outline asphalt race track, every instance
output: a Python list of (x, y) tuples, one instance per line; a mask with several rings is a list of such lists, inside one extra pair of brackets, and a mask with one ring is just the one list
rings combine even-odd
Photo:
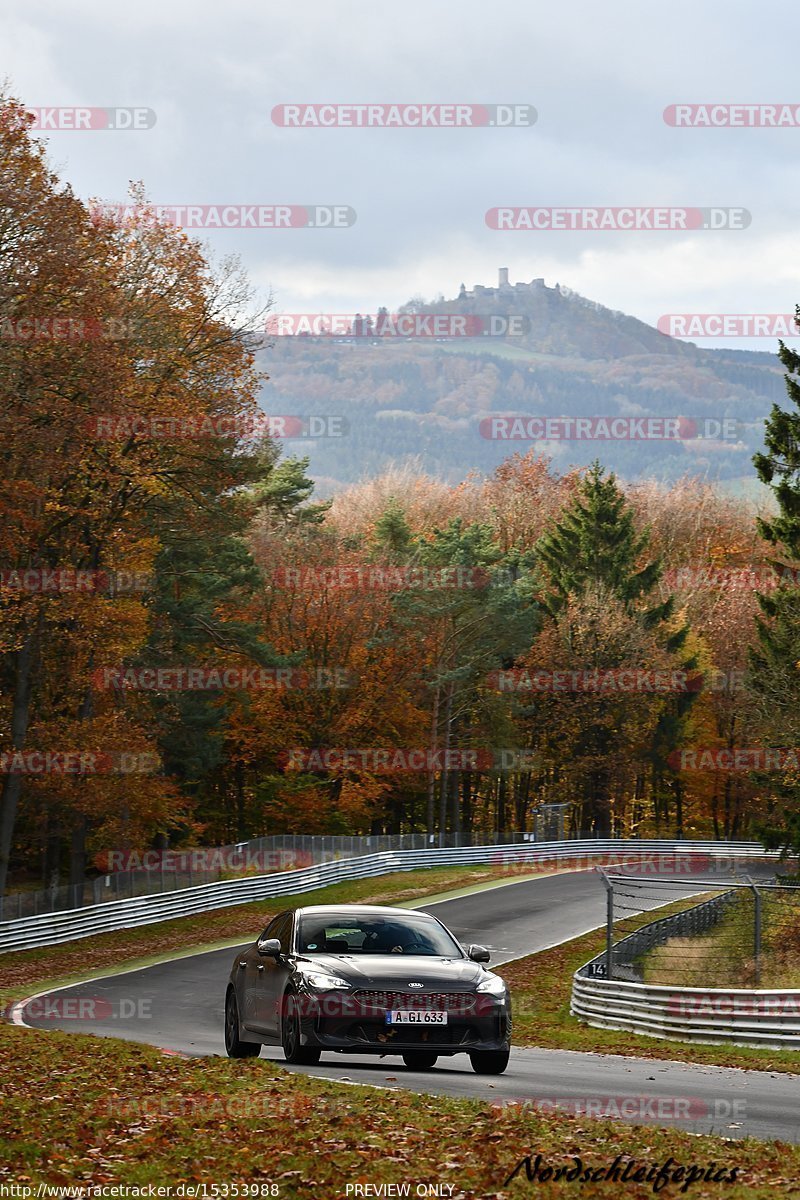
[[(481, 1078), (472, 1071), (466, 1055), (441, 1059), (430, 1072), (410, 1072), (399, 1057), (324, 1055), (319, 1066), (290, 1068), (323, 1078), (431, 1093), (482, 1098), (494, 1102), (590, 1102), (614, 1105), (629, 1099), (620, 1114), (635, 1122), (677, 1126), (697, 1132), (714, 1132), (729, 1137), (751, 1136), (800, 1142), (800, 1077), (590, 1053), (514, 1048), (506, 1074)], [(44, 997), (19, 1010), (25, 1025), (119, 1037), (196, 1055), (223, 1054), (223, 1005), (226, 982), (237, 949), (232, 947), (179, 959), (63, 989)], [(589, 871), (534, 878), (440, 902), (416, 905), (433, 912), (463, 941), (489, 945), (494, 965), (541, 950), (605, 923), (605, 891), (596, 873)], [(80, 1020), (80, 1006), (63, 1002), (83, 998), (109, 1015)], [(702, 890), (702, 877), (669, 893), (675, 898)], [(265, 1047), (262, 1056), (282, 1061), (280, 1048)], [(752, 867), (753, 874), (768, 879), (769, 867)], [(243, 931), (245, 944), (260, 931)]]

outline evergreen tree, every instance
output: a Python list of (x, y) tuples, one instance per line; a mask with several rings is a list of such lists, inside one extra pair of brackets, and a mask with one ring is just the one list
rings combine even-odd
[[(190, 529), (182, 504), (173, 505), (170, 520), (162, 519), (162, 548), (156, 560), (151, 635), (141, 654), (139, 665), (212, 667), (236, 664), (271, 668), (295, 665), (292, 659), (277, 655), (265, 639), (255, 600), (263, 591), (263, 576), (248, 547), (246, 537), (254, 511), (263, 513), (286, 529), (318, 526), (329, 504), (308, 504), (314, 483), (305, 476), (308, 459), (278, 461), (278, 451), (266, 441), (255, 449), (247, 465), (250, 477), (235, 494), (216, 504), (203, 522)], [(156, 719), (165, 769), (197, 803), (197, 816), (214, 824), (219, 818), (218, 807), (231, 808), (236, 787), (225, 759), (225, 741), (235, 706), (249, 706), (249, 696), (210, 689), (151, 694), (150, 701)]]
[[(413, 630), (424, 628), (435, 644), (435, 655), (424, 680), (432, 705), (431, 748), (446, 750), (473, 746), (493, 731), (508, 730), (500, 717), (506, 705), (491, 690), (481, 686), (487, 675), (513, 661), (529, 645), (540, 619), (530, 583), (530, 557), (516, 550), (504, 556), (489, 525), (457, 518), (426, 536), (412, 539), (401, 506), (392, 503), (376, 526), (377, 544), (392, 553), (394, 562), (405, 561), (442, 580), (442, 585), (399, 593), (394, 604), (397, 621), (413, 636)], [(427, 828), (431, 834), (437, 826), (441, 842), (446, 832), (461, 833), (469, 804), (470, 782), (458, 771), (443, 769), (437, 782), (431, 774), (428, 781)]]
[(262, 476), (250, 491), (249, 498), (258, 510), (267, 511), (271, 517), (286, 525), (320, 525), (333, 502), (327, 500), (309, 505), (308, 501), (314, 489), (314, 483), (306, 474), (310, 458), (277, 460), (279, 452), (269, 445), (261, 453)]
[(375, 523), (374, 536), (375, 549), (372, 557), (393, 562), (407, 562), (413, 553), (414, 545), (414, 537), (402, 507), (396, 499), (392, 497), (381, 515)]
[[(569, 597), (582, 598), (589, 590), (607, 588), (630, 612), (640, 598), (650, 592), (661, 577), (661, 561), (654, 560), (637, 569), (637, 565), (649, 542), (649, 532), (646, 528), (639, 534), (635, 531), (633, 512), (619, 488), (613, 473), (606, 477), (603, 467), (595, 460), (583, 479), (575, 501), (554, 528), (538, 542), (537, 554), (549, 577), (551, 591), (543, 599), (543, 606), (553, 617), (562, 610)], [(672, 613), (673, 601), (671, 597), (665, 603), (648, 611), (645, 621), (652, 625), (667, 619)]]
[[(800, 354), (779, 342), (779, 357), (786, 369), (786, 389), (793, 408), (786, 411), (775, 404), (765, 424), (765, 452), (756, 453), (753, 460), (759, 478), (772, 489), (779, 509), (774, 517), (758, 519), (759, 532), (780, 556), (770, 561), (779, 576), (777, 589), (757, 597), (762, 615), (757, 621), (757, 644), (751, 651), (751, 680), (770, 738), (778, 745), (796, 744), (800, 731), (800, 593), (795, 582), (800, 561), (800, 381)], [(778, 780), (773, 776), (768, 782), (776, 796), (775, 812), (768, 826), (761, 831), (768, 845), (800, 848), (800, 807), (798, 803), (798, 779), (793, 776)], [(800, 318), (800, 305), (795, 311)]]
[[(557, 523), (536, 545), (537, 556), (545, 579), (542, 607), (557, 624), (567, 615), (566, 641), (572, 646), (573, 634), (568, 614), (574, 611), (581, 617), (604, 602), (610, 614), (618, 608), (627, 620), (656, 636), (659, 646), (667, 655), (679, 655), (684, 648), (689, 627), (673, 622), (674, 597), (654, 604), (647, 599), (663, 574), (661, 559), (646, 559), (650, 536), (648, 528), (637, 533), (633, 511), (612, 473), (607, 476), (602, 466), (596, 461), (582, 478), (576, 497)], [(587, 822), (601, 836), (611, 835), (611, 793), (614, 757), (619, 751), (617, 731), (625, 722), (624, 702), (610, 701), (598, 707), (596, 720), (583, 719), (573, 753), (587, 765), (583, 778), (583, 797)], [(688, 711), (696, 696), (680, 693), (663, 703), (652, 732), (650, 758), (656, 782), (667, 774), (667, 756), (679, 740)], [(678, 663), (686, 672), (696, 667), (696, 657), (684, 653)], [(595, 663), (606, 668), (623, 664)], [(619, 713), (618, 722), (613, 718), (615, 704)]]

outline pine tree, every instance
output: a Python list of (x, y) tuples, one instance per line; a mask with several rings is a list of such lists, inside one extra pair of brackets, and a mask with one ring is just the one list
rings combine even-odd
[[(669, 655), (680, 655), (688, 635), (688, 626), (673, 623), (674, 597), (653, 604), (647, 599), (662, 576), (662, 563), (658, 557), (645, 562), (650, 536), (648, 528), (637, 532), (632, 509), (618, 485), (614, 473), (607, 475), (596, 460), (582, 479), (573, 502), (550, 531), (537, 544), (536, 550), (545, 583), (541, 606), (555, 622), (574, 607), (605, 600), (610, 614), (616, 608), (643, 630), (664, 634), (658, 645)], [(611, 783), (617, 742), (608, 704), (599, 710), (597, 721), (584, 721), (575, 750), (588, 765), (583, 781), (586, 818), (600, 836), (611, 835)], [(691, 693), (675, 695), (663, 706), (652, 733), (650, 759), (656, 781), (667, 774), (667, 756), (679, 738), (685, 716), (695, 697)], [(696, 668), (696, 657), (683, 653), (679, 665), (686, 671)], [(571, 646), (573, 635), (568, 628), (566, 636)]]
[(309, 503), (315, 484), (306, 474), (310, 461), (308, 457), (300, 459), (288, 458), (278, 461), (279, 452), (269, 443), (260, 453), (261, 476), (250, 491), (249, 498), (258, 510), (269, 513), (270, 517), (281, 521), (284, 525), (291, 524), (308, 526), (321, 524), (332, 502), (328, 501)]
[(376, 522), (374, 531), (375, 557), (394, 562), (408, 561), (414, 553), (414, 537), (403, 508), (393, 496)]
[[(401, 504), (391, 499), (375, 526), (372, 557), (414, 567), (442, 580), (442, 586), (402, 589), (393, 600), (394, 617), (397, 627), (384, 635), (390, 639), (400, 630), (410, 643), (429, 644), (433, 654), (423, 681), (431, 702), (431, 749), (469, 748), (490, 727), (497, 726), (497, 713), (503, 706), (482, 683), (490, 672), (512, 662), (529, 644), (538, 623), (538, 609), (531, 595), (529, 557), (516, 550), (504, 556), (489, 525), (457, 518), (423, 536), (413, 535)], [(426, 823), (429, 834), (437, 827), (442, 845), (447, 832), (461, 833), (463, 820), (470, 817), (464, 806), (465, 787), (460, 771), (444, 768), (437, 779), (429, 773)]]
[[(758, 520), (759, 532), (780, 556), (769, 563), (779, 574), (779, 586), (769, 593), (759, 595), (758, 600), (762, 615), (757, 621), (757, 645), (751, 651), (751, 681), (765, 718), (765, 727), (770, 730), (776, 743), (785, 746), (800, 735), (800, 594), (796, 585), (796, 570), (785, 570), (800, 563), (800, 381), (800, 354), (779, 342), (779, 358), (788, 371), (785, 377), (787, 393), (794, 409), (787, 411), (774, 404), (765, 425), (765, 452), (756, 454), (753, 460), (759, 478), (771, 488), (778, 505), (777, 516)], [(796, 852), (800, 847), (800, 811), (798, 807), (798, 782), (796, 778), (777, 780), (768, 781), (777, 798), (777, 811), (770, 826), (761, 831), (768, 845), (791, 846)], [(800, 318), (800, 305), (795, 313)]]
[[(549, 577), (551, 592), (543, 598), (543, 606), (553, 617), (562, 610), (569, 597), (582, 598), (590, 589), (607, 588), (630, 612), (640, 598), (650, 592), (660, 578), (663, 569), (659, 560), (653, 560), (637, 570), (637, 565), (649, 542), (649, 531), (635, 532), (633, 512), (619, 488), (613, 473), (606, 477), (603, 467), (596, 460), (583, 478), (575, 501), (554, 528), (538, 542), (537, 554)], [(665, 603), (649, 611), (647, 621), (651, 625), (667, 619), (672, 613), (673, 602), (671, 596)]]

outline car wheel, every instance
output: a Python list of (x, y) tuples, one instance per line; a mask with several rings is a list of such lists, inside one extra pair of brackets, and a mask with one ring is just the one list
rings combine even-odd
[(300, 1023), (297, 999), (293, 993), (287, 993), (284, 998), (284, 1014), (281, 1021), (281, 1041), (286, 1062), (298, 1065), (314, 1065), (319, 1062), (322, 1051), (318, 1048), (301, 1045), (300, 1030)]
[(504, 1073), (509, 1061), (510, 1053), (507, 1049), (506, 1051), (472, 1051), (469, 1055), (473, 1069), (478, 1074), (492, 1075)]
[(438, 1055), (427, 1051), (409, 1051), (402, 1054), (405, 1065), (412, 1070), (424, 1071), (433, 1067), (438, 1060)]
[(225, 1047), (228, 1056), (232, 1058), (241, 1058), (258, 1056), (261, 1050), (261, 1044), (242, 1041), (239, 1036), (239, 1018), (237, 1001), (234, 989), (230, 987), (227, 992), (225, 1004)]

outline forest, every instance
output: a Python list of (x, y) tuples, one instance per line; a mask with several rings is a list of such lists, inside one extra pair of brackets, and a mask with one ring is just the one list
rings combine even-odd
[(455, 482), (408, 465), (363, 466), (362, 477), (320, 500), (307, 457), (294, 457), (258, 429), (258, 407), (269, 395), (269, 353), (256, 336), (249, 284), (235, 262), (209, 263), (192, 237), (139, 211), (123, 224), (86, 206), (52, 173), (20, 107), (6, 98), (0, 122), (0, 455), (0, 891), (17, 883), (79, 880), (114, 849), (218, 845), (268, 834), (527, 830), (538, 805), (568, 802), (572, 831), (623, 836), (746, 837), (797, 845), (800, 619), (796, 573), (800, 558), (800, 357), (781, 344), (787, 391), (761, 426), (758, 452), (747, 468), (772, 498), (760, 508), (686, 472), (674, 482), (618, 475), (605, 460), (565, 470), (534, 450), (505, 448), (501, 462)]

